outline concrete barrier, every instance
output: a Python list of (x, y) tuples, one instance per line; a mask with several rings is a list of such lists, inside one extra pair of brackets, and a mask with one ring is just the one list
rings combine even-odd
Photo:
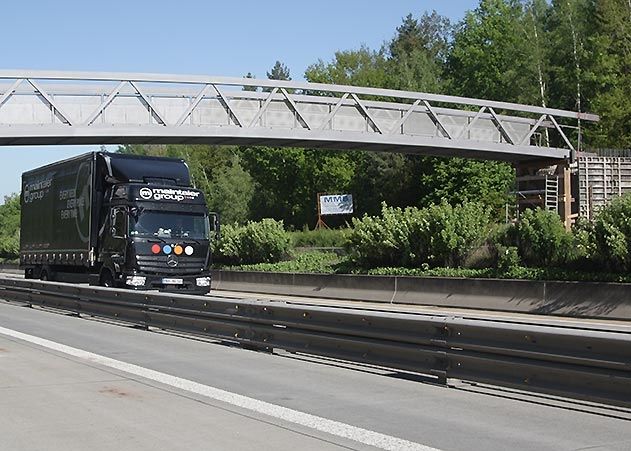
[(19, 265), (11, 263), (0, 263), (0, 272), (4, 273), (15, 274), (23, 274), (23, 270), (19, 269)]
[(252, 292), (293, 296), (307, 296), (325, 298), (403, 304), (425, 305), (578, 317), (631, 320), (631, 284), (579, 282), (535, 281), (521, 280), (386, 276), (280, 273), (229, 271), (215, 270), (213, 274), (213, 288), (220, 290)]

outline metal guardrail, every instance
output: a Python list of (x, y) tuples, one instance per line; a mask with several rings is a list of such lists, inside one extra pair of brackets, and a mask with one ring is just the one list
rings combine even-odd
[[(46, 144), (183, 143), (238, 144), (377, 150), (521, 161), (527, 160), (566, 159), (574, 154), (575, 147), (564, 131), (563, 122), (598, 121), (598, 115), (519, 104), (407, 91), (291, 81), (182, 75), (0, 70), (0, 145)], [(556, 146), (545, 139), (550, 132), (558, 137)]]
[(121, 320), (143, 326), (170, 329), (232, 340), (247, 346), (259, 348), (279, 348), (291, 351), (336, 358), (436, 376), (443, 383), (450, 378), (479, 382), (627, 407), (631, 407), (631, 333), (461, 318), (462, 317), (417, 315), (314, 306), (303, 306), (247, 300), (240, 300), (150, 292), (144, 292), (17, 279), (0, 278), (0, 298)]

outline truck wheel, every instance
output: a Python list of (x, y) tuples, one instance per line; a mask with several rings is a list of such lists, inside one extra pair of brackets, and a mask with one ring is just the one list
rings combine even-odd
[(48, 270), (44, 269), (42, 269), (40, 273), (40, 280), (45, 281), (51, 280), (49, 275)]
[(105, 270), (101, 273), (100, 280), (100, 285), (106, 287), (114, 287), (114, 279), (111, 272), (109, 270)]

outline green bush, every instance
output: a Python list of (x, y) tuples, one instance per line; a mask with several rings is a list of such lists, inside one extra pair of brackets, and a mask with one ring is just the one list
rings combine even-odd
[(461, 266), (468, 254), (483, 242), (485, 238), (490, 216), (489, 210), (478, 203), (466, 203), (453, 207), (445, 202), (422, 209), (412, 208), (403, 209), (387, 207), (384, 203), (380, 217), (365, 216), (361, 219), (353, 219), (353, 228), (348, 237), (346, 247), (350, 260), (356, 264), (363, 267), (391, 266), (418, 267), (424, 264), (435, 266)]
[(593, 227), (594, 251), (596, 258), (608, 268), (615, 271), (631, 271), (631, 195), (626, 195), (615, 199), (609, 204), (601, 210), (595, 219)]
[(572, 243), (572, 234), (566, 231), (563, 223), (557, 213), (539, 208), (535, 210), (528, 209), (521, 216), (517, 226), (517, 234), (519, 251), (522, 259), (527, 265), (536, 266), (559, 266), (564, 264), (569, 260)]
[(504, 274), (509, 273), (513, 271), (520, 266), (520, 262), (521, 263), (517, 247), (511, 246), (506, 247), (501, 245), (497, 247), (497, 268), (499, 272)]
[(592, 270), (595, 258), (597, 253), (594, 235), (594, 223), (585, 218), (578, 217), (572, 227), (572, 237), (573, 243), (570, 250), (568, 250), (573, 268), (578, 269), (585, 269)]
[(490, 218), (490, 210), (481, 204), (473, 202), (467, 202), (453, 206), (443, 201), (441, 204), (431, 206), (426, 209), (427, 213), (426, 221), (427, 229), (420, 232), (424, 235), (421, 240), (426, 245), (427, 253), (424, 259), (434, 266), (460, 267), (468, 255), (483, 242), (487, 235)]
[(214, 261), (229, 264), (238, 264), (240, 260), (240, 243), (241, 229), (243, 228), (236, 225), (225, 224), (221, 226), (221, 239), (218, 241), (211, 240), (211, 246), (213, 258)]
[(361, 267), (394, 266), (410, 266), (417, 262), (421, 247), (418, 241), (418, 230), (427, 229), (426, 220), (426, 212), (412, 207), (404, 209), (388, 207), (383, 203), (381, 216), (373, 217), (365, 215), (362, 219), (353, 218), (353, 227), (348, 236), (345, 246), (350, 261)]
[(294, 247), (343, 247), (347, 236), (349, 232), (349, 229), (326, 229), (310, 230), (306, 229), (301, 231), (290, 232), (291, 239)]
[(227, 264), (242, 264), (273, 263), (278, 262), (288, 255), (290, 244), (289, 234), (283, 229), (283, 222), (267, 218), (257, 222), (250, 221), (244, 226), (233, 226), (227, 225), (222, 228), (222, 240), (216, 244), (213, 250), (216, 261)]

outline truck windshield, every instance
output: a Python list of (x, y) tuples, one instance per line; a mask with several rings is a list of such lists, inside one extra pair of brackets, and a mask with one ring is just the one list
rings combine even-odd
[(208, 239), (208, 220), (206, 215), (202, 214), (147, 211), (142, 211), (135, 215), (130, 214), (130, 236), (141, 236), (165, 238), (173, 238)]

